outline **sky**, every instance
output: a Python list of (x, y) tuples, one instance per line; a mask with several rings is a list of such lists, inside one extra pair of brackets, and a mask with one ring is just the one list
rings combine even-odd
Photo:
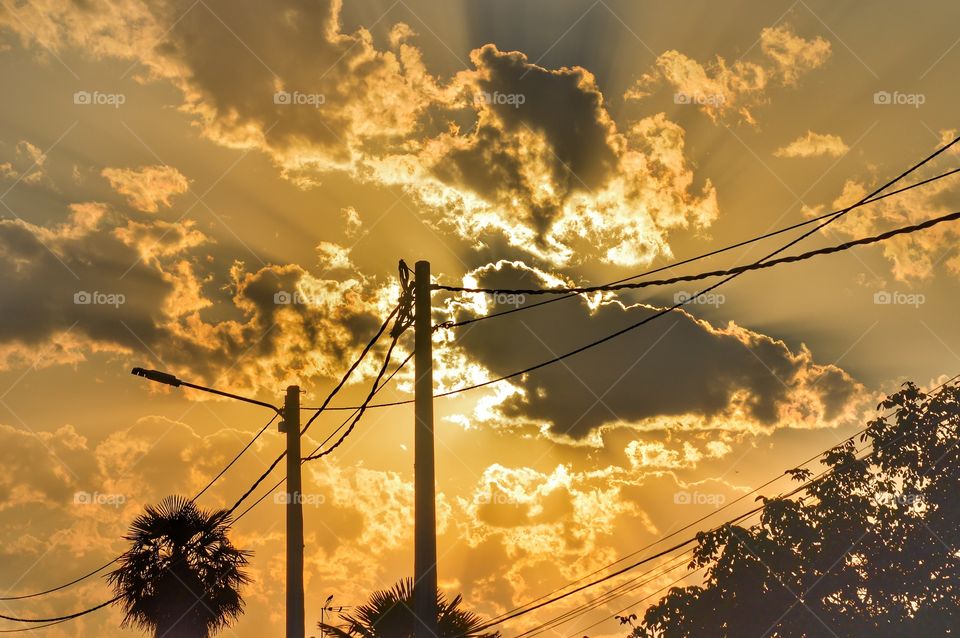
[[(793, 2), (463, 1), (37, 0), (0, 2), (0, 58), (6, 94), (0, 105), (0, 504), (0, 590), (26, 594), (71, 580), (123, 551), (126, 528), (145, 505), (202, 488), (270, 418), (269, 410), (132, 378), (132, 366), (168, 370), (190, 381), (279, 403), (287, 385), (300, 384), (306, 406), (321, 402), (398, 300), (397, 260), (429, 260), (437, 284), (517, 288), (597, 284), (626, 277), (776, 230), (853, 203), (957, 135), (958, 6), (945, 2)], [(494, 615), (560, 587), (704, 516), (864, 427), (881, 397), (909, 379), (928, 388), (960, 372), (958, 225), (947, 224), (911, 236), (739, 277), (689, 305), (591, 350), (518, 378), (436, 401), (439, 586), (482, 615)], [(370, 410), (334, 455), (304, 465), (307, 627), (314, 628), (323, 599), (350, 606), (412, 572), (413, 413), (404, 406)], [(437, 392), (509, 374), (634, 324), (698, 289), (677, 285), (571, 299), (434, 335)], [(234, 543), (253, 552), (246, 613), (225, 636), (260, 635), (284, 622), (283, 504), (269, 496), (233, 528)], [(956, 177), (857, 209), (790, 250), (800, 253), (960, 210)], [(229, 507), (283, 447), (274, 425), (200, 501), (207, 508)], [(684, 573), (676, 570), (545, 635), (623, 635), (614, 612), (643, 613), (644, 599)], [(111, 597), (103, 579), (93, 578), (51, 597), (4, 604), (5, 613), (35, 617), (73, 612)], [(433, 295), (434, 322), (454, 321), (534, 303), (533, 298), (437, 293)], [(664, 272), (668, 277), (752, 262), (800, 235), (799, 230)], [(129, 636), (117, 609), (44, 630), (49, 636)], [(364, 397), (385, 352), (381, 343), (334, 403), (351, 406)], [(503, 626), (506, 636), (524, 631), (590, 598), (586, 593)], [(341, 424), (342, 412), (319, 417), (303, 441), (310, 450)], [(378, 398), (411, 399), (412, 371), (404, 368)], [(956, 167), (959, 154), (951, 149), (905, 183)], [(702, 529), (752, 505), (752, 497), (697, 526)], [(394, 362), (411, 352), (412, 330), (400, 339)], [(772, 497), (790, 485), (780, 480), (762, 493)]]

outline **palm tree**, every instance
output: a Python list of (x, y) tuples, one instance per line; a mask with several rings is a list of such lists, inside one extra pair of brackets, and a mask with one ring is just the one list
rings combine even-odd
[[(404, 578), (390, 589), (374, 591), (366, 603), (356, 608), (354, 614), (341, 614), (341, 618), (349, 628), (345, 631), (335, 626), (322, 623), (317, 625), (328, 634), (341, 638), (412, 638), (416, 621), (413, 609), (413, 578)], [(461, 609), (462, 597), (458, 595), (448, 603), (443, 593), (437, 592), (437, 608), (438, 638), (499, 638), (500, 632), (480, 633), (483, 621), (477, 614)]]
[(125, 612), (124, 625), (152, 631), (157, 638), (206, 638), (228, 625), (242, 613), (244, 604), (239, 589), (250, 580), (243, 569), (251, 553), (234, 548), (227, 536), (231, 520), (227, 510), (210, 512), (198, 508), (194, 502), (181, 496), (166, 497), (158, 506), (150, 506), (134, 521), (126, 538), (133, 544), (120, 558), (120, 566), (107, 576)]

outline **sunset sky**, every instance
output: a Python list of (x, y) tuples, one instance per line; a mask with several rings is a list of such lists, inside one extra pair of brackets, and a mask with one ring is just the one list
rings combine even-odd
[[(945, 2), (838, 3), (827, 0), (656, 3), (647, 1), (313, 0), (0, 0), (0, 205), (0, 592), (31, 593), (71, 580), (125, 550), (122, 535), (144, 505), (201, 488), (271, 418), (268, 410), (133, 378), (131, 366), (168, 370), (188, 380), (278, 403), (289, 383), (304, 387), (304, 405), (319, 405), (397, 301), (397, 260), (429, 260), (440, 284), (523, 288), (604, 283), (735, 243), (853, 203), (957, 135), (960, 4)], [(955, 223), (869, 247), (744, 275), (699, 301), (605, 344), (532, 374), (436, 402), (439, 583), (488, 617), (545, 594), (707, 514), (863, 427), (881, 396), (908, 379), (928, 388), (960, 372), (960, 226)], [(308, 636), (328, 595), (349, 606), (412, 572), (413, 412), (406, 406), (370, 410), (337, 453), (304, 466)], [(682, 284), (605, 296), (587, 296), (435, 334), (436, 391), (449, 390), (525, 368), (635, 323), (697, 289)], [(284, 612), (284, 508), (270, 496), (233, 528), (234, 543), (254, 551), (245, 614), (224, 636), (259, 636), (282, 627)], [(803, 252), (960, 210), (960, 176), (857, 210), (791, 250)], [(284, 448), (275, 426), (201, 499), (204, 508), (228, 507)], [(0, 604), (5, 613), (38, 618), (79, 610), (112, 597), (103, 579), (92, 578), (52, 597)], [(512, 308), (513, 299), (435, 293), (436, 323)], [(115, 608), (39, 632), (49, 636), (132, 636)], [(573, 636), (682, 575), (678, 570), (544, 635)], [(666, 272), (684, 274), (750, 263), (802, 232), (794, 232)], [(334, 404), (353, 405), (365, 396), (384, 351), (380, 347)], [(588, 593), (501, 627), (510, 637), (589, 599)], [(303, 442), (311, 450), (344, 419), (340, 412), (320, 416)], [(379, 400), (412, 398), (412, 370), (403, 369)], [(960, 165), (960, 152), (949, 151), (904, 184)], [(626, 634), (612, 618), (590, 630), (591, 637)], [(400, 341), (398, 363), (412, 348), (412, 331)], [(763, 491), (769, 497), (787, 489), (786, 479)], [(736, 507), (697, 527), (722, 522)]]

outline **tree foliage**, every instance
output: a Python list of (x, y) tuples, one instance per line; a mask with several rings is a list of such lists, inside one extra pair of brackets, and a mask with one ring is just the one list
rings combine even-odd
[[(340, 615), (346, 630), (333, 625), (319, 623), (327, 634), (343, 638), (412, 638), (417, 621), (413, 609), (413, 579), (405, 578), (389, 589), (375, 591), (364, 604), (357, 607), (353, 613)], [(461, 608), (462, 599), (459, 595), (449, 602), (441, 592), (437, 592), (437, 610), (438, 638), (499, 638), (499, 632), (482, 633), (478, 630), (483, 624), (482, 619), (474, 613)]]
[(131, 625), (166, 638), (205, 638), (228, 625), (243, 612), (243, 603), (239, 588), (249, 581), (244, 569), (250, 554), (234, 547), (228, 539), (230, 519), (226, 511), (209, 512), (199, 508), (191, 501), (179, 496), (170, 496), (156, 506), (147, 506), (145, 512), (135, 519), (126, 538), (132, 545), (121, 557), (119, 567), (108, 575), (108, 579), (120, 601), (125, 614), (124, 625)]
[[(728, 526), (700, 535), (690, 568), (706, 568), (703, 584), (672, 589), (645, 613), (630, 634), (636, 638), (855, 637), (951, 636), (960, 633), (960, 452), (960, 390), (950, 385), (935, 394), (925, 394), (910, 382), (880, 404), (879, 409), (896, 411), (890, 416), (873, 419), (859, 440), (864, 449), (858, 454), (856, 441), (849, 440), (825, 454), (822, 460), (828, 470), (797, 498), (763, 499), (766, 506), (755, 527)], [(790, 471), (796, 481), (810, 480), (809, 470)]]

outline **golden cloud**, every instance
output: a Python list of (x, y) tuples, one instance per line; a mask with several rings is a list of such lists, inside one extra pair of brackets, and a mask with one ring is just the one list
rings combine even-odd
[[(822, 232), (853, 238), (875, 235), (895, 227), (915, 224), (937, 216), (960, 210), (960, 191), (954, 178), (947, 178), (859, 208), (828, 226)], [(903, 282), (916, 282), (931, 279), (939, 267), (955, 276), (960, 276), (960, 256), (954, 255), (952, 249), (960, 239), (960, 229), (954, 224), (943, 224), (922, 232), (894, 237), (882, 243), (879, 250), (890, 263), (893, 279)], [(831, 204), (839, 209), (865, 197), (874, 187), (858, 179), (850, 179), (845, 182), (841, 192)], [(807, 208), (804, 213), (810, 216), (821, 214), (825, 207)], [(935, 162), (929, 173), (949, 169), (943, 162)]]
[(38, 184), (48, 180), (45, 170), (46, 154), (37, 146), (26, 140), (20, 140), (13, 149), (9, 161), (0, 163), (0, 177), (10, 180), (16, 180), (29, 184)]
[[(530, 63), (524, 54), (486, 45), (470, 53), (472, 67), (443, 82), (426, 70), (412, 30), (402, 23), (392, 29), (387, 50), (377, 49), (368, 30), (341, 31), (339, 2), (300, 3), (289, 0), (267, 6), (251, 2), (240, 12), (235, 2), (220, 0), (194, 5), (184, 0), (131, 7), (119, 1), (86, 10), (66, 1), (46, 0), (42, 12), (26, 7), (7, 17), (8, 26), (28, 41), (58, 50), (71, 46), (99, 55), (138, 61), (152, 79), (172, 82), (183, 92), (183, 109), (195, 116), (206, 136), (228, 147), (259, 148), (270, 155), (287, 178), (307, 188), (332, 171), (345, 172), (360, 181), (399, 186), (416, 198), (434, 225), (451, 231), (483, 250), (496, 250), (502, 244), (557, 266), (597, 259), (615, 265), (647, 264), (658, 255), (669, 255), (668, 234), (674, 230), (708, 227), (717, 216), (716, 192), (709, 180), (697, 180), (684, 154), (684, 131), (661, 114), (626, 124), (621, 132), (611, 119), (593, 74), (580, 67), (549, 70)], [(135, 172), (110, 170), (109, 179), (138, 208), (153, 212), (186, 185), (174, 174), (158, 174), (156, 168)], [(776, 50), (785, 60), (797, 57), (789, 45)], [(230, 29), (218, 18), (230, 8)]]
[[(348, 252), (333, 243), (319, 246), (321, 272), (337, 271), (338, 277), (318, 275), (294, 265), (268, 265), (252, 272), (238, 261), (226, 272), (209, 270), (216, 259), (225, 259), (191, 221), (129, 220), (98, 203), (73, 204), (69, 221), (48, 228), (13, 219), (0, 222), (0, 262), (10, 275), (0, 298), (5, 307), (17, 309), (16, 317), (4, 323), (0, 336), (0, 360), (9, 366), (26, 360), (40, 366), (75, 362), (94, 352), (122, 353), (132, 361), (158, 357), (161, 365), (212, 381), (228, 370), (233, 371), (223, 382), (238, 388), (281, 387), (294, 380), (338, 377), (396, 302), (398, 288), (344, 271), (350, 267)], [(358, 379), (376, 369), (372, 361), (361, 368)]]
[(161, 207), (169, 207), (173, 197), (187, 191), (190, 183), (176, 168), (158, 165), (131, 169), (107, 168), (102, 171), (102, 175), (107, 179), (114, 190), (126, 197), (129, 204), (133, 207), (144, 212), (157, 213)]
[(769, 90), (776, 86), (789, 86), (795, 84), (801, 76), (823, 65), (831, 54), (831, 43), (820, 37), (806, 39), (796, 35), (786, 26), (776, 26), (762, 29), (759, 41), (761, 54), (748, 60), (738, 59), (730, 63), (720, 55), (705, 65), (675, 50), (668, 50), (657, 58), (655, 70), (642, 76), (626, 94), (626, 99), (643, 99), (661, 85), (667, 85), (674, 93), (674, 101), (678, 104), (688, 104), (697, 106), (714, 121), (720, 121), (735, 113), (744, 122), (755, 126), (756, 120), (752, 110), (768, 101)]
[(823, 134), (807, 131), (807, 133), (788, 144), (774, 151), (775, 157), (790, 158), (804, 158), (825, 156), (838, 157), (846, 153), (849, 149), (840, 136), (829, 134)]

